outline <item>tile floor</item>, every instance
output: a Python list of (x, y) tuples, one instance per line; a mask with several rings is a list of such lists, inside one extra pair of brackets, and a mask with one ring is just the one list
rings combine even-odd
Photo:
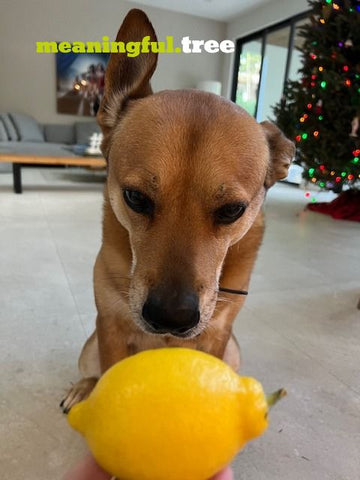
[[(271, 414), (271, 425), (266, 435), (247, 446), (235, 461), (236, 480), (360, 480), (360, 311), (355, 308), (360, 295), (360, 229), (357, 223), (335, 221), (322, 215), (301, 211), (306, 202), (302, 190), (285, 185), (277, 185), (269, 194), (266, 205), (267, 221), (266, 235), (253, 277), (250, 295), (236, 323), (235, 330), (242, 348), (243, 373), (258, 377), (269, 391), (284, 385), (290, 394)], [(92, 177), (80, 171), (72, 173), (56, 170), (25, 169), (24, 174), (24, 195), (12, 194), (10, 174), (0, 174), (0, 354), (1, 372), (0, 405), (0, 478), (6, 480), (60, 480), (65, 471), (86, 451), (82, 441), (67, 425), (57, 406), (69, 382), (77, 379), (76, 361), (82, 344), (93, 328), (95, 312), (92, 290), (92, 267), (100, 242), (102, 187), (99, 177)], [(316, 195), (321, 201), (330, 195)]]

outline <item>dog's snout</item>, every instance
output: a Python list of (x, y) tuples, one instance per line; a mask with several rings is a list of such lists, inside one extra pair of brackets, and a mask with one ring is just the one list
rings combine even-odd
[(170, 294), (155, 292), (150, 293), (142, 309), (142, 315), (145, 321), (158, 333), (170, 333), (174, 335), (180, 335), (184, 334), (198, 324), (200, 320), (199, 299), (195, 293), (184, 291)]

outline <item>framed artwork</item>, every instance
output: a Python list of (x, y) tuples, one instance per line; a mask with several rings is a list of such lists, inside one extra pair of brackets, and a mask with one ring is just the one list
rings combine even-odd
[(109, 58), (109, 54), (103, 53), (66, 53), (56, 52), (56, 88), (57, 110), (58, 113), (70, 114), (84, 116), (96, 116), (102, 98), (104, 93), (104, 82), (106, 66)]

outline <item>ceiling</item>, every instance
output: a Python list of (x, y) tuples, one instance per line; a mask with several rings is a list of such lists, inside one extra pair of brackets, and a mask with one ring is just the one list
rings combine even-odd
[(169, 0), (136, 0), (141, 4), (149, 6), (156, 7), (173, 11), (207, 18), (226, 22), (232, 20), (235, 16), (264, 4), (269, 3), (274, 0), (183, 0), (179, 1)]

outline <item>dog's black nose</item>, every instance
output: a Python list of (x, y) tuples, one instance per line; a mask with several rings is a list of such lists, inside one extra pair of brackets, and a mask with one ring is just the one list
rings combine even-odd
[(174, 335), (180, 335), (184, 334), (199, 323), (200, 319), (199, 304), (199, 297), (194, 293), (184, 291), (182, 292), (173, 292), (170, 294), (155, 292), (150, 293), (142, 309), (142, 315), (145, 321), (158, 333), (170, 333)]

